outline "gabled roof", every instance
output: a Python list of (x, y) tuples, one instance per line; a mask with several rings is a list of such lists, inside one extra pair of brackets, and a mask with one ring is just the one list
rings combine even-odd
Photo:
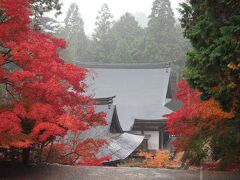
[[(114, 102), (117, 106), (118, 114), (121, 125), (124, 131), (129, 131), (134, 122), (134, 119), (164, 119), (163, 115), (173, 112), (165, 106), (170, 74), (170, 63), (166, 63), (150, 64), (130, 64), (124, 65), (94, 64), (90, 64), (80, 65), (89, 69), (89, 76), (88, 80), (89, 88), (89, 94), (93, 94), (94, 98), (99, 98), (112, 96), (116, 96)], [(94, 80), (90, 77), (94, 76)]]

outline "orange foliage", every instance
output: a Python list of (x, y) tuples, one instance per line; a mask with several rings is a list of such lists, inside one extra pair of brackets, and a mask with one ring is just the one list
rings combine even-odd
[[(237, 140), (239, 136), (239, 129), (236, 123), (239, 123), (238, 112), (233, 111), (237, 107), (232, 107), (232, 111), (228, 112), (223, 111), (219, 102), (213, 98), (205, 100), (201, 100), (201, 96), (200, 92), (191, 88), (185, 80), (178, 83), (178, 90), (175, 97), (183, 104), (181, 108), (175, 112), (164, 116), (167, 117), (167, 124), (168, 132), (176, 137), (173, 143), (177, 152), (185, 151), (183, 158), (184, 161), (188, 161), (190, 165), (198, 165), (204, 163), (205, 169), (217, 167), (221, 169), (232, 170), (240, 169), (239, 162), (240, 162), (237, 158), (239, 155), (239, 144)], [(219, 87), (215, 86), (214, 91), (219, 91)], [(235, 147), (233, 151), (231, 150), (232, 146)]]
[(181, 163), (180, 159), (171, 160), (169, 151), (165, 150), (157, 150), (156, 153), (143, 152), (143, 151), (140, 152), (136, 155), (144, 157), (145, 159), (140, 165), (140, 167), (147, 168), (175, 168), (179, 167)]
[(29, 147), (34, 142), (32, 138), (22, 133), (18, 133), (18, 134), (11, 135), (4, 133), (0, 133), (0, 147), (3, 148), (11, 148), (9, 147), (24, 148)]
[(224, 112), (221, 108), (220, 104), (212, 98), (203, 102), (200, 98), (200, 93), (196, 90), (191, 89), (186, 81), (182, 81), (177, 84), (179, 88), (176, 94), (177, 99), (181, 101), (183, 105), (179, 110), (170, 114), (164, 115), (168, 118), (167, 124), (168, 130), (170, 134), (177, 136), (177, 138), (174, 143), (174, 144), (178, 151), (181, 151), (185, 149), (188, 143), (189, 139), (190, 139), (197, 134), (203, 129), (212, 129), (216, 128), (223, 123), (226, 119), (230, 119), (234, 117), (234, 112)]
[[(234, 113), (232, 112), (226, 112), (221, 109), (219, 102), (218, 102), (212, 98), (206, 101), (202, 101), (199, 105), (199, 118), (203, 120), (202, 125), (202, 126), (206, 126), (211, 128), (215, 128), (218, 124), (223, 122), (224, 120), (233, 118), (234, 117)], [(207, 122), (204, 122), (205, 121)]]

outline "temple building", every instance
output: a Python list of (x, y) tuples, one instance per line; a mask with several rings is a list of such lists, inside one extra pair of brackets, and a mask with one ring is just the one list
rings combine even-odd
[[(121, 152), (119, 156), (126, 155), (135, 150), (136, 148), (146, 150), (153, 151), (159, 149), (169, 149), (170, 147), (171, 138), (166, 131), (166, 127), (164, 115), (173, 112), (171, 109), (172, 101), (170, 86), (169, 82), (171, 70), (170, 67), (170, 63), (147, 64), (78, 64), (79, 66), (87, 68), (89, 71), (88, 83), (89, 87), (89, 94), (93, 95), (94, 98), (100, 102), (96, 110), (107, 112), (111, 110), (108, 120), (111, 119), (111, 124), (106, 131), (112, 135), (109, 136), (115, 140), (112, 146), (119, 146), (120, 149), (124, 149), (124, 147), (128, 147), (125, 152)], [(94, 132), (89, 132), (90, 134), (94, 134)], [(106, 148), (103, 152), (107, 152)], [(122, 143), (123, 147), (120, 147)], [(114, 150), (108, 150), (112, 152)]]

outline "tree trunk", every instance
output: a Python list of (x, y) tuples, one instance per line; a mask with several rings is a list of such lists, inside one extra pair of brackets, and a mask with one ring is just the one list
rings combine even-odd
[(28, 165), (29, 164), (30, 156), (30, 148), (25, 148), (24, 150), (23, 148), (22, 155), (22, 160), (24, 165)]

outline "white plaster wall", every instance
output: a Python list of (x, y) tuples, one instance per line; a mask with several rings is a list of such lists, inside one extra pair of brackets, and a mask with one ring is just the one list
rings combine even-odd
[(147, 135), (151, 135), (150, 139), (148, 141), (148, 149), (151, 150), (158, 150), (159, 148), (159, 132), (157, 131), (144, 131), (144, 134)]

